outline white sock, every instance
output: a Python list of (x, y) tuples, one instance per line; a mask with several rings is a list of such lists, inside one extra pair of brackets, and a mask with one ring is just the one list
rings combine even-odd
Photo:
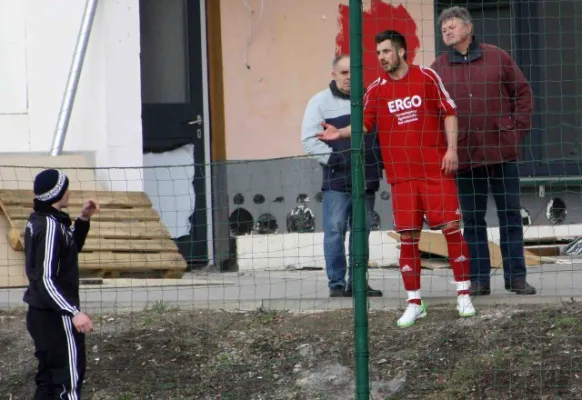
[(470, 289), (471, 283), (470, 281), (463, 281), (461, 282), (456, 282), (457, 290), (457, 292), (463, 291), (467, 291)]
[(415, 290), (417, 291), (407, 291), (408, 299), (408, 301), (413, 300), (420, 300), (421, 298), (420, 290)]

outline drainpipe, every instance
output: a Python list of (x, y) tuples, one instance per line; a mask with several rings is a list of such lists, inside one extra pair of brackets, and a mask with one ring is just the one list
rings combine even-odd
[(99, 0), (86, 0), (84, 13), (75, 48), (75, 52), (70, 67), (66, 88), (64, 92), (50, 155), (55, 156), (60, 155), (64, 146), (67, 131), (80, 77), (88, 43), (97, 6)]

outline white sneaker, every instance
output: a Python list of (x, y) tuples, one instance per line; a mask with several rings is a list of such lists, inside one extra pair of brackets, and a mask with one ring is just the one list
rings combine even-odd
[(409, 303), (404, 313), (397, 322), (397, 327), (409, 327), (413, 325), (417, 319), (425, 317), (427, 315), (426, 308), (423, 302), (421, 300), (421, 305), (416, 304), (412, 303)]
[(476, 310), (473, 305), (470, 295), (466, 294), (462, 294), (457, 297), (457, 304), (458, 302), (457, 308), (460, 317), (472, 317), (476, 315)]

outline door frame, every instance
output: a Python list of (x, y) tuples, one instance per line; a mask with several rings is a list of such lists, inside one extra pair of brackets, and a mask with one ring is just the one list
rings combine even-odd
[(225, 107), (222, 44), (221, 5), (221, 0), (203, 0), (206, 4), (206, 19), (208, 70), (207, 72), (209, 91), (210, 130), (211, 138), (210, 144), (212, 164), (210, 166), (211, 174), (210, 178), (213, 183), (213, 190), (211, 194), (213, 207), (211, 211), (213, 220), (214, 262), (211, 266), (213, 271), (220, 272), (232, 272), (238, 270), (236, 240), (231, 234), (229, 224), (229, 204), (227, 167)]
[(212, 177), (211, 164), (212, 160), (211, 141), (212, 134), (211, 133), (210, 106), (210, 97), (208, 65), (209, 60), (208, 53), (207, 14), (207, 0), (199, 0), (200, 14), (201, 44), (201, 58), (202, 72), (201, 70), (203, 92), (202, 96), (203, 104), (203, 113), (202, 117), (203, 121), (204, 147), (205, 170), (206, 204), (207, 247), (208, 265), (214, 265), (214, 237), (213, 214)]

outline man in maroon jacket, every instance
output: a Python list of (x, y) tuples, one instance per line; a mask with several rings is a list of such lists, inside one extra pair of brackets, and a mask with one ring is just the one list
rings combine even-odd
[(517, 161), (520, 157), (520, 142), (530, 131), (533, 106), (532, 93), (529, 83), (509, 54), (498, 47), (478, 42), (473, 35), (473, 26), (469, 12), (465, 8), (451, 7), (442, 12), (438, 21), (444, 42), (450, 48), (449, 52), (438, 57), (431, 66), (440, 76), (447, 90), (457, 105), (458, 122), (459, 126), (458, 151), (459, 166), (457, 175), (459, 196), (463, 217), (465, 238), (468, 243), (471, 260), (471, 295), (490, 295), (490, 258), (485, 218), (488, 195), (491, 190), (498, 211), (500, 238), (506, 290), (519, 294), (532, 295), (537, 292), (526, 280), (520, 197), (520, 183)]

